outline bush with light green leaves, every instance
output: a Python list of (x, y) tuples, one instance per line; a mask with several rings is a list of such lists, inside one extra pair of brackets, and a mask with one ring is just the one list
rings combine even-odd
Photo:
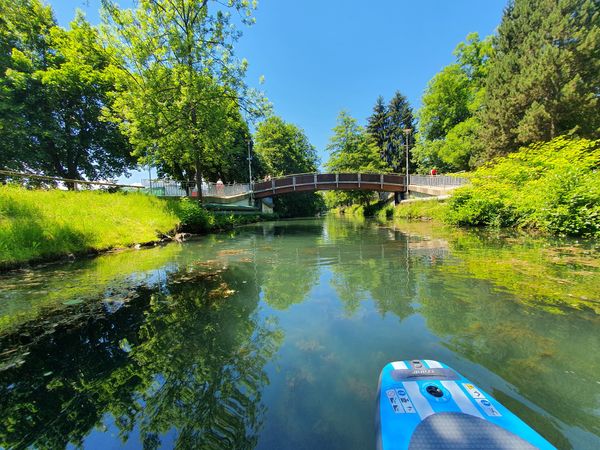
[(457, 189), (449, 202), (447, 220), (455, 225), (532, 228), (558, 235), (600, 237), (600, 142), (561, 136), (549, 142), (534, 144), (508, 156), (497, 159), (473, 172), (470, 185)]

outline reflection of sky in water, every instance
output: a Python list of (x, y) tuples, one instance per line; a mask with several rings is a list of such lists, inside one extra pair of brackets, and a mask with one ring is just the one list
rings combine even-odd
[[(214, 335), (226, 343), (240, 330), (250, 327), (258, 346), (275, 344), (274, 354), (254, 369), (269, 380), (258, 384), (260, 399), (253, 407), (264, 423), (255, 429), (257, 449), (297, 449), (374, 448), (374, 402), (379, 371), (390, 360), (419, 358), (443, 360), (479, 384), (561, 448), (600, 448), (600, 366), (595, 349), (599, 349), (598, 316), (586, 310), (598, 297), (599, 272), (586, 248), (539, 240), (508, 239), (465, 232), (451, 232), (425, 224), (411, 224), (394, 229), (334, 219), (323, 221), (296, 221), (260, 224), (242, 228), (237, 235), (212, 235), (187, 244), (104, 256), (95, 260), (44, 269), (38, 277), (53, 294), (48, 300), (35, 279), (26, 287), (18, 288), (18, 278), (7, 279), (12, 289), (0, 289), (0, 318), (14, 325), (57, 310), (63, 316), (64, 303), (74, 299), (116, 298), (109, 312), (128, 307), (128, 296), (137, 295), (131, 284), (161, 290), (162, 294), (151, 299), (169, 315), (169, 289), (198, 292), (202, 285), (193, 275), (197, 270), (221, 270), (224, 282), (219, 288), (239, 291), (222, 302), (231, 312), (217, 313), (217, 322), (197, 329), (193, 320), (177, 331), (175, 323), (158, 314), (151, 325), (167, 337), (158, 350), (150, 345), (154, 336), (147, 331), (138, 333), (132, 321), (133, 336), (123, 342), (130, 357), (152, 367), (153, 359), (191, 339), (191, 348), (203, 349), (203, 340)], [(84, 445), (92, 448), (139, 448), (151, 413), (142, 411), (135, 415), (127, 440), (122, 441), (113, 415), (105, 411), (98, 427), (84, 430)], [(169, 377), (158, 372), (151, 383), (136, 394), (138, 403), (160, 395), (161, 389), (172, 388)], [(182, 431), (166, 421), (151, 442), (161, 448), (172, 448)], [(580, 301), (584, 311), (567, 308), (558, 294), (567, 289), (579, 296), (577, 289), (587, 289), (588, 297)], [(220, 370), (235, 364), (225, 352), (210, 366)], [(252, 354), (244, 340), (233, 348), (242, 360)], [(575, 261), (566, 266), (554, 257), (562, 252)], [(171, 283), (177, 268), (181, 268), (182, 283)], [(26, 314), (19, 311), (19, 305), (31, 306), (34, 298), (35, 307)], [(283, 338), (279, 342), (264, 330), (277, 331)], [(256, 303), (248, 317), (243, 305)], [(185, 393), (182, 387), (172, 400)], [(193, 370), (182, 361), (183, 370)]]

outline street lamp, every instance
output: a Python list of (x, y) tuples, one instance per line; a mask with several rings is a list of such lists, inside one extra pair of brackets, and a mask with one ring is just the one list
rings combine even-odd
[(248, 140), (248, 155), (247, 159), (248, 161), (249, 179), (250, 197), (250, 201), (252, 205), (253, 196), (252, 175), (252, 159), (251, 152), (252, 140), (250, 137)]
[(408, 194), (409, 178), (409, 137), (413, 130), (411, 128), (407, 128), (403, 130), (403, 131), (406, 137), (405, 144), (406, 142), (406, 165), (405, 163), (406, 171), (406, 191)]

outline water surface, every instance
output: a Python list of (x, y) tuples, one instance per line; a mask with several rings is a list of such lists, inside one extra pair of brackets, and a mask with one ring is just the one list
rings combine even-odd
[(419, 358), (442, 360), (479, 384), (560, 448), (600, 449), (600, 262), (598, 243), (551, 240), (529, 236), (449, 230), (428, 224), (399, 224), (383, 227), (371, 222), (330, 219), (265, 223), (241, 228), (232, 234), (208, 236), (185, 244), (111, 254), (92, 259), (6, 275), (0, 278), (0, 446), (7, 448), (85, 448), (374, 449), (374, 409), (379, 370), (390, 360)]

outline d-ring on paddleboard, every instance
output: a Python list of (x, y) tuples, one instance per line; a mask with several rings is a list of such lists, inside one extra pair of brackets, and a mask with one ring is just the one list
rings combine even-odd
[(379, 381), (377, 417), (377, 448), (381, 450), (512, 449), (555, 449), (552, 445), (534, 430), (485, 392), (445, 364), (431, 360), (411, 360), (388, 363), (382, 370)]

